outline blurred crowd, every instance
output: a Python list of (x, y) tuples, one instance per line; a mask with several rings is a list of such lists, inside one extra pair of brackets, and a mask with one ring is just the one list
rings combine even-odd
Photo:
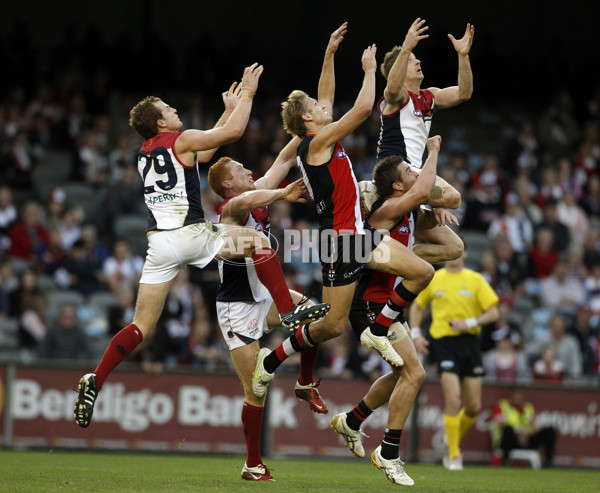
[[(5, 94), (0, 106), (0, 328), (5, 354), (58, 359), (98, 358), (109, 338), (131, 320), (144, 254), (144, 231), (116, 227), (123, 216), (143, 219), (146, 212), (135, 156), (142, 140), (127, 126), (128, 112), (136, 100), (111, 89), (101, 68), (88, 77), (73, 68), (52, 84), (42, 81), (32, 90), (17, 85)], [(581, 382), (598, 383), (600, 372), (600, 133), (600, 89), (583, 109), (574, 107), (568, 93), (560, 91), (539, 114), (515, 114), (503, 124), (490, 152), (469, 152), (470, 130), (483, 123), (462, 120), (459, 109), (452, 114), (452, 132), (433, 123), (432, 131), (444, 137), (439, 173), (462, 193), (463, 203), (456, 213), (469, 248), (468, 266), (481, 272), (501, 296), (501, 319), (483, 331), (482, 340), (487, 378), (492, 381)], [(156, 331), (131, 359), (150, 372), (185, 364), (209, 371), (230, 369), (229, 355), (216, 324), (214, 301), (219, 278), (215, 263), (203, 270), (192, 268), (179, 273)], [(262, 176), (288, 139), (280, 125), (279, 102), (285, 95), (258, 95), (253, 116), (242, 140), (219, 151), (213, 160), (227, 154)], [(364, 350), (347, 330), (346, 335), (322, 345), (317, 372), (322, 376), (373, 379), (387, 369), (376, 353)], [(372, 118), (343, 143), (352, 161), (358, 180), (370, 179), (380, 124), (375, 111)], [(212, 98), (180, 93), (166, 102), (177, 108), (186, 128), (210, 128), (222, 111), (219, 94)], [(313, 205), (278, 202), (270, 207), (272, 234), (284, 246), (286, 230), (317, 230)], [(318, 298), (320, 294), (320, 265), (292, 255), (283, 265), (290, 286)], [(215, 221), (220, 198), (206, 187), (202, 192), (206, 217)], [(275, 330), (267, 338), (266, 345), (275, 346), (286, 335)], [(14, 348), (7, 332), (15, 328)], [(291, 371), (298, 361), (291, 358), (287, 365)], [(477, 149), (485, 149), (485, 143), (477, 142)]]

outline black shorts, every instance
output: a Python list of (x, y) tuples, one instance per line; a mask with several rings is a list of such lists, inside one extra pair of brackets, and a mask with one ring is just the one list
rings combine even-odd
[(451, 372), (457, 374), (460, 378), (467, 377), (482, 377), (484, 374), (479, 338), (471, 334), (463, 334), (463, 335), (443, 337), (438, 339), (431, 339), (430, 348), (433, 360), (437, 363), (438, 369), (438, 374), (445, 372)]
[(323, 286), (330, 287), (348, 285), (357, 280), (368, 259), (371, 252), (371, 242), (366, 240), (366, 235), (354, 234), (342, 234), (344, 235), (329, 236), (320, 239), (320, 257), (322, 270)]
[[(354, 333), (359, 340), (363, 331), (373, 323), (385, 305), (387, 303), (381, 303), (371, 302), (360, 299), (353, 299), (349, 319)], [(404, 314), (400, 313), (394, 322), (404, 323), (405, 321)]]

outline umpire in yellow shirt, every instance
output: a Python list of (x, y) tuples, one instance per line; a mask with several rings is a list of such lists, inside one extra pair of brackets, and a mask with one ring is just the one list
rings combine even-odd
[[(498, 319), (498, 296), (481, 274), (463, 266), (467, 253), (466, 243), (463, 254), (459, 259), (446, 262), (446, 267), (437, 271), (430, 284), (418, 296), (410, 307), (409, 318), (411, 333), (416, 349), (423, 354), (427, 354), (431, 351), (433, 359), (436, 363), (445, 400), (444, 421), (448, 450), (448, 454), (444, 456), (444, 466), (451, 470), (463, 470), (462, 457), (459, 447), (460, 441), (466, 432), (474, 423), (481, 408), (481, 398), (483, 369), (479, 337), (482, 325), (492, 323)], [(420, 328), (424, 309), (430, 303), (432, 321), (429, 331), (430, 342), (423, 335)]]

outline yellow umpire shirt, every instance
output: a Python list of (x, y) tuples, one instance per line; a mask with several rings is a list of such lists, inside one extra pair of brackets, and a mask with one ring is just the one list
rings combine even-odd
[(429, 285), (418, 296), (415, 301), (422, 310), (431, 302), (432, 323), (429, 331), (432, 338), (438, 339), (442, 337), (462, 335), (466, 333), (476, 335), (480, 333), (481, 325), (472, 329), (463, 331), (454, 331), (447, 321), (451, 320), (464, 319), (477, 316), (499, 302), (499, 298), (493, 289), (486, 281), (480, 273), (464, 268), (459, 272), (455, 273), (448, 272), (445, 267), (437, 271)]

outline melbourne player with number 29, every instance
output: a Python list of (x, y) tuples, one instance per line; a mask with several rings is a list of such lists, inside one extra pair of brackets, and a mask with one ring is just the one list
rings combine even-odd
[(201, 205), (199, 176), (197, 164), (208, 160), (219, 146), (235, 141), (241, 137), (247, 124), (263, 67), (255, 64), (245, 69), (240, 88), (236, 89), (234, 84), (223, 96), (227, 110), (217, 127), (206, 131), (192, 129), (181, 132), (182, 123), (175, 109), (156, 97), (148, 97), (138, 103), (130, 112), (130, 124), (145, 140), (138, 154), (138, 169), (143, 178), (146, 203), (149, 209), (148, 236), (148, 251), (140, 283), (133, 322), (124, 328), (114, 336), (94, 372), (84, 375), (79, 382), (79, 393), (74, 410), (75, 420), (82, 427), (89, 426), (97, 396), (109, 374), (153, 329), (162, 311), (166, 297), (178, 272), (189, 264), (202, 268), (214, 259), (222, 260), (248, 256), (254, 261), (257, 277), (269, 291), (280, 314), (281, 324), (286, 327), (297, 328), (302, 320), (320, 318), (327, 313), (329, 305), (294, 306), (276, 255), (265, 236), (253, 230), (225, 225), (215, 225), (205, 220)]

